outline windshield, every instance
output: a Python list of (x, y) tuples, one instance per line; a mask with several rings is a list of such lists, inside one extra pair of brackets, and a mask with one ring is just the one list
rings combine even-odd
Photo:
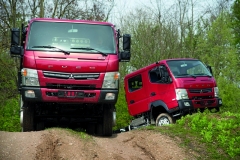
[(40, 50), (57, 51), (56, 48), (60, 51), (71, 52), (86, 52), (93, 53), (116, 54), (116, 47), (114, 38), (114, 34), (113, 30), (111, 26), (103, 25), (94, 25), (78, 23), (46, 22), (32, 22), (31, 27), (28, 39), (27, 48), (29, 50)]
[(190, 77), (207, 76), (212, 76), (211, 74), (207, 68), (201, 61), (197, 60), (168, 60), (167, 63), (171, 71), (176, 78), (181, 77)]

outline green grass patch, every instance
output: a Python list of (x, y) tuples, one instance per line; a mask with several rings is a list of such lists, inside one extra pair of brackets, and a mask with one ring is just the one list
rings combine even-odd
[(177, 140), (181, 139), (180, 144), (178, 145), (184, 146), (198, 153), (199, 155), (199, 159), (240, 159), (240, 114), (236, 113), (227, 112), (217, 113), (211, 113), (207, 111), (201, 113), (199, 112), (192, 115), (188, 115), (179, 119), (176, 123), (172, 125), (160, 127), (147, 127), (147, 129), (156, 130)]
[(80, 129), (72, 130), (74, 129), (65, 128), (61, 128), (56, 127), (52, 128), (49, 128), (44, 130), (55, 131), (57, 131), (55, 130), (60, 131), (57, 133), (65, 134), (69, 136), (71, 136), (86, 140), (92, 140), (92, 136), (87, 134), (84, 130)]
[(5, 101), (0, 107), (0, 130), (2, 131), (17, 132), (21, 131), (20, 120), (20, 114), (19, 116), (20, 109), (19, 102), (16, 97), (15, 99), (10, 99)]

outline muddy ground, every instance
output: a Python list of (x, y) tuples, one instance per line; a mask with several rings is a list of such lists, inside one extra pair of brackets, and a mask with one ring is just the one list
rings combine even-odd
[(174, 139), (155, 131), (147, 130), (134, 130), (127, 132), (115, 134), (111, 137), (106, 137), (90, 136), (84, 133), (80, 134), (75, 134), (67, 130), (55, 128), (42, 131), (34, 132), (6, 132), (0, 131), (0, 160), (111, 160), (182, 160), (190, 160), (197, 159), (198, 156), (193, 151), (180, 146), (180, 140)]

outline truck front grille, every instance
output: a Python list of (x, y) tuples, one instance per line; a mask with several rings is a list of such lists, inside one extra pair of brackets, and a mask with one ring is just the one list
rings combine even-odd
[(70, 79), (81, 80), (94, 79), (98, 79), (100, 75), (99, 73), (69, 73), (55, 72), (43, 71), (44, 78), (45, 77), (51, 78), (66, 79)]
[(205, 88), (203, 89), (190, 89), (188, 90), (189, 94), (189, 98), (195, 100), (201, 100), (208, 99), (212, 99), (214, 95), (213, 96), (213, 92), (212, 88)]
[(212, 88), (206, 88), (204, 89), (189, 89), (189, 92), (192, 93), (211, 93), (212, 92)]
[(63, 84), (51, 83), (47, 83), (46, 86), (46, 88), (53, 89), (64, 89), (79, 90), (89, 90), (96, 89), (96, 86), (94, 85), (87, 85), (71, 84)]

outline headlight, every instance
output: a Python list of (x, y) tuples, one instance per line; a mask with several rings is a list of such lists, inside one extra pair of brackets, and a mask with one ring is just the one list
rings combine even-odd
[(102, 88), (107, 89), (105, 88), (112, 89), (116, 89), (118, 88), (118, 84), (120, 75), (119, 72), (107, 72), (105, 75), (103, 83)]
[(23, 68), (21, 71), (22, 77), (22, 84), (26, 86), (39, 86), (39, 83), (37, 71), (38, 70), (32, 69)]
[(176, 99), (179, 100), (185, 99), (189, 99), (188, 94), (186, 90), (187, 89), (175, 89), (176, 95)]
[(219, 97), (219, 91), (218, 87), (214, 87), (214, 97)]

